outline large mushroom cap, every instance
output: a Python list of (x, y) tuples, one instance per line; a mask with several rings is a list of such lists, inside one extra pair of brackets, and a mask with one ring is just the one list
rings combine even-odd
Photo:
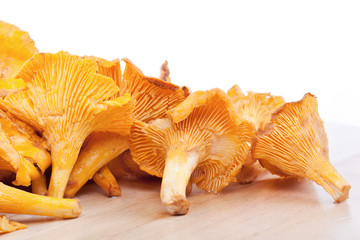
[(25, 62), (33, 56), (33, 54), (38, 52), (34, 42), (30, 37), (28, 33), (20, 30), (19, 28), (11, 24), (5, 23), (7, 22), (0, 21), (0, 78), (11, 78), (15, 76)]
[[(188, 95), (188, 91), (174, 84), (166, 82), (157, 78), (147, 77), (128, 59), (123, 59), (126, 63), (124, 73), (120, 81), (114, 80), (120, 88), (119, 95), (131, 94), (132, 99), (136, 100), (133, 116), (136, 119), (146, 122), (165, 117), (168, 109), (174, 107), (185, 99)], [(82, 150), (71, 174), (65, 195), (71, 198), (99, 169), (110, 161), (118, 156), (128, 148), (128, 140), (119, 135), (108, 133), (92, 133), (97, 136), (91, 136)], [(96, 62), (108, 68), (99, 68), (99, 73), (112, 77), (117, 76), (120, 70), (115, 70), (116, 68), (120, 69), (120, 65), (107, 63), (104, 60)]]
[(132, 121), (132, 110), (134, 103), (128, 94), (118, 98), (112, 98), (119, 91), (113, 80), (107, 77), (97, 74), (97, 65), (93, 60), (85, 59), (63, 52), (55, 54), (37, 54), (25, 64), (17, 76), (23, 79), (29, 88), (15, 94), (9, 94), (0, 104), (9, 111), (42, 131), (51, 149), (53, 160), (52, 164), (53, 168), (49, 190), (49, 196), (62, 197), (72, 168), (76, 160), (81, 147), (87, 136), (94, 131), (115, 132), (122, 135), (127, 135)]
[[(248, 120), (254, 124), (257, 131), (264, 128), (265, 125), (270, 121), (272, 113), (273, 113), (282, 106), (285, 102), (283, 98), (279, 96), (273, 96), (268, 93), (258, 93), (250, 92), (246, 95), (242, 92), (238, 85), (234, 85), (231, 89), (228, 90), (228, 94), (231, 98), (233, 104), (235, 108), (240, 114), (243, 118)], [(237, 176), (237, 181), (240, 183), (250, 183), (264, 170), (256, 159), (253, 159), (250, 153), (239, 174)]]
[(162, 200), (171, 214), (187, 214), (188, 203), (185, 197), (185, 190), (188, 182), (196, 183), (198, 187), (207, 191), (218, 192), (235, 179), (235, 175), (239, 172), (247, 156), (254, 131), (253, 125), (240, 117), (233, 107), (229, 98), (224, 92), (218, 89), (213, 89), (205, 92), (199, 91), (194, 93), (176, 107), (169, 111), (169, 119), (159, 119), (148, 124), (141, 122), (135, 121), (131, 130), (131, 141), (130, 148), (134, 161), (138, 163), (141, 169), (155, 176), (163, 177), (162, 186)]
[(277, 111), (272, 115), (271, 122), (266, 126), (264, 130), (258, 133), (254, 144), (252, 148), (252, 153), (254, 158), (258, 159), (265, 168), (274, 174), (282, 176), (305, 177), (311, 179), (321, 186), (334, 198), (336, 202), (341, 202), (348, 198), (350, 186), (337, 172), (335, 168), (330, 164), (329, 157), (328, 141), (323, 122), (319, 116), (317, 100), (314, 95), (307, 93), (302, 100), (295, 102), (285, 104)]

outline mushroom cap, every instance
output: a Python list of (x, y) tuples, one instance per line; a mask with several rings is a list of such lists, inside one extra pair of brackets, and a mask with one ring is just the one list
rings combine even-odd
[(129, 94), (114, 98), (119, 90), (112, 79), (96, 73), (98, 69), (96, 62), (90, 59), (85, 59), (63, 52), (53, 54), (49, 53), (37, 54), (24, 65), (16, 77), (22, 78), (27, 85), (27, 89), (13, 94), (9, 94), (5, 99), (0, 101), (0, 106), (43, 133), (51, 149), (52, 158), (52, 175), (49, 190), (49, 195), (58, 197), (62, 197), (72, 168), (77, 159), (81, 147), (87, 136), (93, 132), (112, 132), (122, 135), (129, 135), (132, 118), (134, 103)]
[(234, 105), (235, 109), (237, 109), (242, 117), (254, 123), (257, 130), (265, 127), (266, 123), (270, 122), (271, 115), (285, 103), (284, 99), (280, 96), (273, 96), (269, 93), (256, 93), (249, 91), (247, 95), (243, 94), (240, 88), (235, 84), (230, 90), (229, 88), (228, 94), (231, 98)]
[(141, 169), (155, 176), (162, 177), (164, 169), (166, 154), (169, 149), (180, 148), (184, 148), (184, 151), (191, 151), (195, 150), (199, 155), (199, 162), (191, 175), (190, 182), (196, 183), (198, 187), (208, 191), (217, 192), (234, 180), (235, 182), (235, 176), (240, 170), (249, 152), (251, 139), (255, 132), (254, 126), (246, 120), (242, 119), (233, 107), (230, 99), (221, 89), (213, 89), (209, 91), (198, 91), (193, 93), (187, 99), (171, 110), (168, 111), (168, 118), (156, 120), (148, 124), (135, 120), (131, 130), (131, 138), (130, 148), (134, 161), (138, 163)]
[[(350, 186), (337, 172), (330, 162), (329, 157), (328, 139), (325, 131), (323, 122), (320, 117), (318, 111), (318, 104), (314, 95), (308, 93), (299, 101), (285, 104), (272, 115), (270, 123), (267, 124), (264, 130), (260, 130), (257, 134), (252, 149), (252, 153), (253, 157), (259, 160), (263, 167), (273, 173), (281, 176), (306, 177), (316, 182), (323, 187), (334, 197), (336, 201), (344, 201), (348, 196)], [(340, 191), (335, 189), (339, 187)]]
[(19, 28), (11, 24), (5, 23), (7, 22), (0, 21), (0, 78), (11, 78), (15, 76), (25, 62), (32, 57), (34, 53), (38, 52), (34, 42), (30, 37), (28, 33), (20, 30)]
[(186, 88), (181, 88), (174, 84), (156, 78), (144, 76), (140, 69), (134, 65), (129, 59), (123, 59), (126, 63), (124, 73), (121, 81), (119, 85), (120, 91), (120, 95), (127, 93), (131, 94), (132, 98), (136, 99), (136, 103), (134, 113), (134, 118), (140, 121), (147, 122), (160, 118), (166, 117), (166, 111), (176, 106), (184, 100), (188, 95), (190, 91)]
[[(131, 99), (129, 95), (123, 97), (110, 100), (119, 91), (113, 80), (107, 77), (97, 74), (97, 65), (93, 60), (85, 59), (64, 52), (60, 52), (55, 54), (45, 53), (37, 54), (25, 64), (16, 77), (22, 78), (27, 85), (28, 89), (17, 93), (8, 95), (0, 104), (2, 108), (7, 110), (26, 122), (33, 126), (38, 130), (45, 131), (55, 126), (54, 123), (62, 125), (62, 131), (74, 131), (73, 127), (82, 125), (86, 125), (88, 129), (87, 133), (94, 131), (108, 131), (117, 132), (120, 134), (128, 134), (131, 122), (131, 118), (122, 118), (122, 116), (129, 115), (130, 109), (126, 111), (120, 110), (123, 106), (129, 103)], [(58, 132), (60, 129), (52, 129), (52, 131)], [(124, 121), (116, 121), (122, 119)]]
[(84, 59), (88, 58), (96, 62), (98, 67), (98, 69), (97, 73), (102, 75), (108, 77), (112, 78), (115, 82), (116, 85), (119, 86), (121, 79), (121, 75), (120, 60), (118, 59), (116, 59), (109, 61), (105, 59), (97, 57), (91, 56), (85, 56)]

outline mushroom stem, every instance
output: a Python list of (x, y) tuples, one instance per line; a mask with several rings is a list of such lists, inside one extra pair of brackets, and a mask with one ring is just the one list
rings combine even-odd
[(108, 197), (119, 196), (121, 196), (121, 190), (118, 184), (116, 179), (108, 167), (108, 165), (105, 165), (105, 166), (95, 173), (93, 177), (94, 182), (103, 189), (106, 193)]
[(351, 187), (349, 183), (340, 175), (332, 165), (330, 165), (328, 171), (319, 174), (321, 175), (312, 179), (313, 180), (318, 184), (320, 185), (332, 196), (336, 203), (339, 203), (345, 201), (349, 196), (349, 191)]
[(22, 190), (7, 186), (0, 182), (0, 212), (9, 213), (39, 215), (56, 217), (65, 218), (74, 218), (79, 216), (81, 212), (81, 207), (77, 199), (62, 199), (38, 195), (26, 192)]
[(48, 192), (47, 190), (46, 177), (47, 176), (43, 175), (39, 178), (34, 180), (32, 180), (32, 193), (40, 195), (46, 196)]
[(95, 173), (102, 167), (116, 157), (129, 148), (129, 143), (128, 138), (114, 133), (96, 133), (89, 140), (83, 149), (82, 149), (78, 159), (71, 173), (67, 186), (65, 193), (65, 197), (73, 197), (77, 192), (88, 180), (92, 178)]
[[(74, 142), (67, 141), (60, 145), (55, 145), (51, 150), (53, 162), (52, 167), (52, 172), (48, 191), (48, 195), (52, 197), (56, 197), (61, 198), (63, 197), (72, 169), (77, 159), (81, 147), (82, 146)], [(84, 141), (80, 141), (81, 143)]]
[(199, 154), (196, 150), (188, 151), (178, 148), (168, 150), (167, 154), (166, 159), (161, 188), (161, 199), (163, 203), (166, 207), (167, 211), (173, 215), (184, 215), (188, 213), (189, 207), (189, 203), (186, 197), (186, 190), (191, 174), (198, 164)]

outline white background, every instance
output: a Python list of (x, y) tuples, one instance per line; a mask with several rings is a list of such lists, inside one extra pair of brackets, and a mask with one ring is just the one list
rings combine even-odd
[(192, 90), (207, 89), (218, 87), (227, 91), (235, 82), (245, 91), (269, 92), (282, 96), (288, 101), (300, 100), (307, 91), (318, 96), (320, 114), (325, 122), (338, 122), (360, 126), (360, 101), (359, 97), (360, 63), (360, 1), (354, 1), (176, 1), (98, 1), (1, 1), (0, 10), (0, 19), (18, 26), (22, 29), (29, 32), (40, 52), (55, 52), (62, 50), (79, 55), (93, 55), (109, 59), (128, 57), (147, 75), (158, 76), (160, 66), (166, 58), (169, 62), (172, 81), (179, 85), (188, 85)]

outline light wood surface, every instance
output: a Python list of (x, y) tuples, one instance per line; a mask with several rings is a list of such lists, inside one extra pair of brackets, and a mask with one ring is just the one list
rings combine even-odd
[(350, 197), (346, 202), (339, 204), (333, 204), (332, 198), (322, 188), (307, 180), (299, 181), (281, 179), (268, 174), (264, 174), (252, 184), (246, 185), (232, 184), (223, 190), (222, 194), (209, 194), (194, 187), (193, 192), (190, 198), (190, 212), (185, 216), (169, 216), (159, 200), (160, 182), (157, 178), (147, 181), (131, 180), (131, 179), (119, 181), (122, 191), (122, 196), (117, 198), (107, 198), (102, 191), (93, 183), (86, 185), (77, 196), (80, 200), (83, 210), (82, 214), (78, 219), (66, 220), (44, 217), (6, 214), (9, 218), (29, 225), (27, 229), (8, 234), (0, 235), (0, 239), (127, 239), (304, 239), (360, 239), (360, 128), (335, 124), (326, 124), (326, 129), (329, 137), (331, 159), (336, 168), (351, 185)]

